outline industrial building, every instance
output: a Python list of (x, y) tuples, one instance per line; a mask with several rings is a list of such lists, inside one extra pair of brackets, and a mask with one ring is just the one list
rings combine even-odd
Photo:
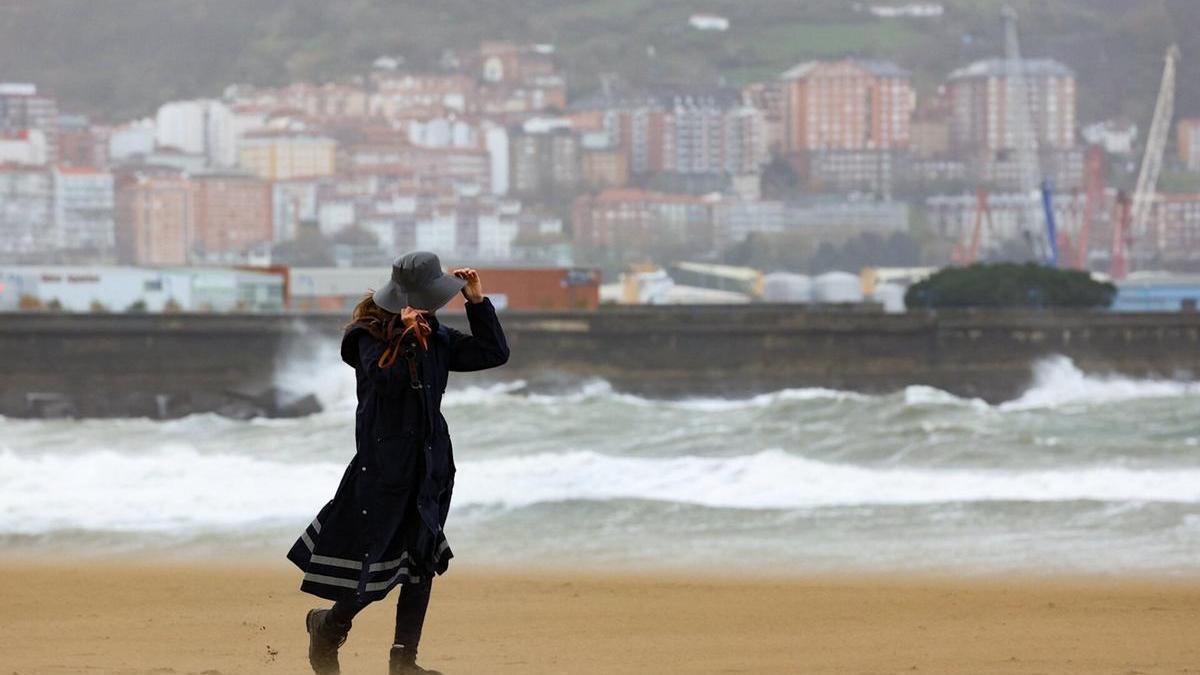
[(274, 312), (283, 310), (285, 278), (279, 273), (231, 268), (172, 267), (164, 268), (143, 268), (127, 266), (35, 266), (0, 266), (0, 311), (47, 308), (73, 312), (114, 311)]
[[(483, 280), (485, 292), (499, 310), (594, 310), (599, 306), (600, 271), (588, 268), (549, 267), (477, 267)], [(370, 268), (292, 268), (288, 270), (289, 308), (299, 311), (349, 312), (368, 292), (376, 288), (389, 278), (390, 270), (386, 267)], [(444, 311), (463, 311), (463, 297), (455, 296), (446, 306)], [(451, 270), (457, 265), (446, 265)]]
[(1163, 312), (1196, 311), (1200, 296), (1200, 275), (1179, 275), (1162, 272), (1133, 272), (1124, 280), (1118, 283), (1118, 293), (1110, 309), (1120, 312)]

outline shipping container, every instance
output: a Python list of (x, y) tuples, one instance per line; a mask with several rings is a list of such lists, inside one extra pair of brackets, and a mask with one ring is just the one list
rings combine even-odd
[[(598, 269), (581, 268), (476, 268), (481, 276), (485, 293), (499, 310), (534, 310), (543, 311), (566, 310), (594, 310), (598, 308), (601, 274)], [(446, 311), (464, 311), (464, 298), (458, 294), (446, 307)]]

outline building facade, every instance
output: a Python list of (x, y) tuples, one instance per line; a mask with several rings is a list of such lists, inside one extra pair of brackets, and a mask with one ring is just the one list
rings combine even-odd
[(192, 260), (208, 262), (236, 262), (242, 260), (253, 247), (271, 242), (273, 233), (270, 184), (254, 176), (238, 173), (222, 173), (214, 172), (193, 176), (196, 186), (196, 203), (194, 216), (195, 234), (192, 244)]
[(115, 253), (115, 231), (114, 220), (115, 198), (113, 175), (107, 171), (84, 167), (69, 167), (57, 166), (52, 171), (54, 195), (54, 225), (57, 249), (98, 254), (102, 259)]
[(1195, 269), (1200, 262), (1200, 193), (1158, 193), (1153, 202), (1149, 218), (1149, 231), (1140, 236), (1136, 232), (1132, 247), (1137, 254), (1151, 259)]
[(21, 132), (36, 130), (44, 134), (45, 144), (45, 163), (51, 164), (57, 162), (57, 135), (59, 115), (57, 101), (51, 97), (40, 95), (35, 85), (26, 83), (0, 83), (0, 136), (17, 134)]
[(790, 154), (824, 150), (883, 150), (908, 147), (910, 140), (910, 118), (915, 106), (915, 96), (909, 73), (890, 62), (847, 59), (834, 62), (813, 61), (800, 64), (782, 74), (784, 149)]
[(137, 173), (122, 177), (118, 185), (116, 196), (117, 261), (127, 264), (150, 266), (183, 265), (188, 263), (195, 227), (196, 186), (183, 174), (153, 175)]
[(1176, 136), (1178, 158), (1188, 171), (1200, 171), (1200, 118), (1179, 119)]
[(240, 167), (264, 179), (273, 181), (334, 175), (336, 168), (335, 162), (337, 145), (334, 139), (306, 133), (276, 132), (253, 132), (243, 136), (238, 143)]
[(50, 172), (42, 168), (12, 165), (0, 165), (0, 256), (9, 261), (25, 260), (50, 251), (56, 244), (53, 235), (52, 222), (53, 184)]
[(700, 253), (712, 251), (715, 246), (713, 212), (717, 199), (689, 195), (661, 193), (637, 189), (610, 189), (597, 194), (580, 196), (574, 203), (572, 224), (575, 244), (588, 249), (602, 249), (618, 257), (629, 255), (645, 255), (649, 252), (663, 248)]
[(155, 122), (155, 142), (159, 148), (173, 148), (188, 154), (204, 156), (211, 165), (226, 167), (233, 166), (237, 160), (237, 139), (232, 112), (226, 104), (218, 100), (200, 99), (165, 103), (158, 109)]
[[(957, 151), (992, 155), (1017, 147), (1007, 100), (1010, 88), (1006, 61), (999, 59), (991, 59), (973, 63), (950, 74), (945, 88), (951, 107), (952, 141)], [(1076, 83), (1073, 71), (1061, 63), (1050, 59), (1025, 59), (1023, 63), (1023, 74), (1028, 96), (1028, 108), (1039, 147), (1067, 151), (1075, 146), (1076, 124)]]
[(15, 309), (22, 298), (30, 298), (44, 306), (53, 304), (65, 311), (79, 312), (102, 311), (196, 311), (200, 312), (263, 311), (277, 312), (284, 308), (284, 276), (273, 272), (225, 268), (173, 268), (149, 269), (137, 267), (96, 265), (58, 266), (12, 265), (0, 267), (0, 309)]
[(561, 127), (534, 131), (526, 130), (512, 130), (509, 135), (510, 143), (509, 156), (510, 162), (509, 189), (517, 194), (532, 195), (549, 192), (558, 189), (573, 189), (580, 184), (581, 163), (579, 138), (570, 128)]

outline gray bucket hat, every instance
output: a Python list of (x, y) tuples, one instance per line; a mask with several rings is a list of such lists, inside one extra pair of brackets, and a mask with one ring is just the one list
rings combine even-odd
[(392, 266), (391, 279), (373, 293), (373, 300), (378, 306), (392, 313), (400, 313), (405, 306), (431, 311), (439, 308), (445, 304), (466, 285), (466, 281), (444, 272), (438, 256), (432, 252), (419, 251), (408, 253), (395, 259)]

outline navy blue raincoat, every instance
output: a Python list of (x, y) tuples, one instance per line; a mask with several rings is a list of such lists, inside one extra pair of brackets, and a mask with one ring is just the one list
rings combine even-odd
[(360, 326), (352, 326), (343, 334), (341, 359), (355, 368), (357, 380), (356, 453), (344, 473), (335, 494), (296, 541), (286, 556), (304, 572), (301, 590), (328, 599), (379, 600), (399, 583), (419, 583), (423, 576), (444, 573), (452, 554), (443, 531), (451, 500), (455, 471), (452, 447), (440, 405), (450, 371), (477, 371), (505, 364), (510, 352), (493, 304), (486, 296), (481, 303), (465, 303), (471, 333), (467, 335), (430, 318), (432, 331), (426, 352), (407, 342), (413, 365), (403, 356), (385, 370), (376, 365), (385, 345)]

